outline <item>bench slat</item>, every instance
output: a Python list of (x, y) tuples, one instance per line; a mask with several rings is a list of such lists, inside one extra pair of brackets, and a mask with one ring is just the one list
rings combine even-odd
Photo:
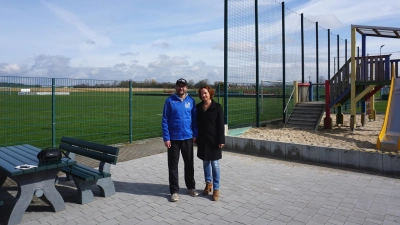
[(110, 173), (106, 172), (102, 172), (97, 169), (87, 166), (83, 164), (81, 164), (77, 165), (83, 170), (91, 171), (97, 173), (102, 174), (103, 177), (110, 177), (111, 175)]
[(119, 152), (119, 148), (105, 145), (101, 144), (94, 143), (76, 139), (67, 137), (62, 137), (61, 141), (62, 143), (66, 143), (72, 145), (80, 146), (81, 147), (95, 150), (110, 154), (116, 156), (117, 156)]
[(23, 174), (24, 172), (23, 170), (15, 169), (15, 166), (12, 164), (2, 159), (0, 159), (0, 163), (2, 166), (3, 171), (7, 174), (7, 176), (11, 177), (17, 175)]
[(42, 150), (37, 148), (33, 149), (35, 147), (28, 145), (18, 145), (13, 147), (15, 147), (16, 148), (21, 150), (19, 151), (21, 155), (28, 155), (34, 159), (36, 159), (37, 154)]
[(74, 176), (79, 178), (80, 179), (87, 181), (95, 180), (95, 177), (89, 175), (84, 173), (82, 173), (78, 171), (74, 171), (70, 168), (69, 167), (65, 167), (61, 170), (67, 174), (70, 174)]
[(110, 174), (104, 172), (100, 172), (100, 171), (89, 167), (81, 164), (78, 164), (74, 166), (73, 165), (71, 169), (74, 171), (77, 171), (100, 178), (108, 177), (106, 176)]
[[(38, 152), (42, 149), (36, 150), (34, 150), (28, 147), (31, 145), (17, 145), (19, 146), (14, 146), (6, 147), (13, 152), (11, 156), (14, 157), (21, 156), (17, 158), (19, 158), (24, 157), (22, 158), (26, 158), (30, 160), (31, 161), (26, 163), (32, 165), (38, 165), (38, 166), (33, 169), (24, 170), (24, 173), (30, 173), (35, 171), (48, 170), (46, 169), (58, 168), (56, 167), (58, 166), (53, 163), (48, 163), (48, 165), (45, 164), (47, 163), (42, 164), (41, 163), (39, 167), (39, 161), (37, 157)], [(22, 165), (20, 164), (15, 164), (18, 165)], [(34, 148), (36, 147), (30, 146)], [(20, 150), (15, 150), (18, 149)]]
[(63, 143), (62, 142), (59, 146), (60, 149), (78, 154), (84, 156), (106, 162), (111, 163), (115, 165), (117, 160), (117, 157), (110, 155), (101, 153), (94, 151), (89, 150), (79, 147), (73, 146)]
[(10, 146), (8, 147), (1, 147), (0, 150), (1, 151), (7, 155), (11, 157), (10, 158), (6, 160), (11, 160), (9, 161), (15, 164), (13, 165), (21, 165), (25, 164), (21, 161), (20, 161), (16, 159), (23, 158), (28, 159), (26, 160), (26, 164), (36, 165), (38, 164), (38, 159), (30, 155), (22, 155), (15, 152), (19, 150), (14, 150), (17, 148)]
[[(15, 166), (27, 164), (32, 165), (37, 165), (38, 163), (37, 161), (29, 160), (25, 160), (25, 159), (29, 159), (29, 157), (22, 156), (19, 154), (15, 152), (13, 147), (2, 147), (1, 149), (0, 147), (0, 151), (4, 153), (2, 160), (6, 163), (4, 168), (8, 171), (10, 175), (15, 175), (20, 174), (22, 173), (15, 173), (15, 170), (20, 170), (15, 168)], [(35, 167), (25, 170), (21, 170), (24, 174), (28, 173), (32, 173), (36, 171), (44, 170), (46, 168), (40, 167)], [(25, 158), (23, 162), (19, 159), (22, 159)]]

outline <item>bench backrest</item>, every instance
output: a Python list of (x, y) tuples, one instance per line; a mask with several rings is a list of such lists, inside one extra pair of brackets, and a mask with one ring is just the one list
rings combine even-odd
[(67, 137), (62, 137), (61, 142), (59, 146), (60, 149), (80, 155), (99, 160), (100, 161), (110, 163), (116, 165), (119, 151), (119, 148), (100, 144), (85, 141)]

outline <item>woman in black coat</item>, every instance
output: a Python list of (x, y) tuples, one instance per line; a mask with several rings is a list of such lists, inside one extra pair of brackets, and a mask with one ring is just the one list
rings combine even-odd
[(224, 121), (223, 113), (221, 105), (213, 100), (215, 92), (210, 86), (203, 86), (198, 91), (199, 98), (203, 101), (196, 105), (198, 128), (197, 147), (198, 145), (197, 155), (203, 162), (204, 173), (206, 186), (203, 192), (204, 195), (208, 195), (213, 186), (213, 200), (216, 201), (219, 199), (220, 174), (219, 161), (222, 157), (222, 153), (221, 149), (225, 144)]

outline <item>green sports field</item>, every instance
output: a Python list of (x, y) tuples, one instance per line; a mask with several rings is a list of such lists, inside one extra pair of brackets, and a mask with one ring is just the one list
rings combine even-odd
[[(51, 95), (17, 95), (16, 91), (9, 95), (0, 95), (0, 123), (1, 127), (0, 134), (1, 139), (0, 146), (6, 146), (27, 143), (40, 147), (52, 146), (53, 134), (57, 145), (62, 136), (69, 136), (105, 144), (127, 143), (131, 140), (138, 140), (161, 136), (161, 117), (164, 101), (168, 96), (142, 95), (133, 94), (131, 104), (131, 113), (129, 109), (130, 101), (129, 92), (115, 92), (89, 91), (87, 92), (72, 92), (68, 95), (55, 95), (54, 103)], [(228, 104), (228, 124), (230, 128), (255, 124), (256, 118), (255, 97), (229, 97)], [(283, 104), (281, 98), (270, 98), (264, 97), (260, 107), (260, 122), (282, 119)], [(376, 103), (377, 109), (383, 105), (386, 101)], [(219, 102), (224, 105), (223, 97), (219, 97)], [(130, 112), (132, 118), (132, 125), (130, 129)], [(199, 102), (198, 96), (194, 96), (195, 101)], [(292, 108), (292, 102), (288, 106)], [(54, 115), (52, 108), (54, 106)]]

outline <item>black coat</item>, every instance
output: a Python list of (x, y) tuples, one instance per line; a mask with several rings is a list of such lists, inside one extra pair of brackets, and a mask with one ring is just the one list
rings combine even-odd
[(223, 111), (221, 105), (212, 100), (212, 103), (206, 111), (203, 110), (203, 102), (198, 103), (196, 106), (198, 127), (198, 131), (197, 144), (198, 148), (197, 153), (197, 157), (203, 160), (218, 160), (222, 158), (222, 152), (220, 148), (218, 148), (218, 144), (225, 144), (224, 121)]

